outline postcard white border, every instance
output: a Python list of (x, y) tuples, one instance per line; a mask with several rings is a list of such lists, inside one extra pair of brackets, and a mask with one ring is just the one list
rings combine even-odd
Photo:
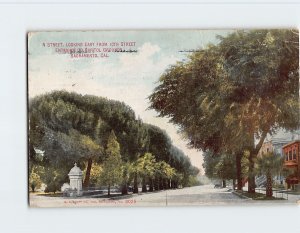
[[(45, 233), (62, 232), (82, 233), (87, 232), (163, 232), (244, 232), (296, 232), (300, 230), (300, 208), (283, 206), (263, 207), (202, 207), (158, 208), (95, 208), (65, 209), (30, 209), (27, 204), (27, 150), (26, 81), (26, 35), (27, 31), (48, 30), (78, 30), (127, 29), (209, 29), (236, 28), (257, 28), (300, 27), (300, 5), (292, 2), (269, 4), (265, 3), (249, 4), (244, 1), (240, 4), (212, 3), (197, 4), (192, 2), (185, 4), (148, 3), (138, 4), (111, 4), (81, 3), (69, 5), (63, 3), (51, 4), (44, 1), (39, 5), (31, 1), (18, 1), (22, 4), (13, 4), (5, 3), (0, 6), (0, 23), (1, 29), (0, 46), (1, 82), (0, 88), (1, 104), (1, 132), (0, 139), (1, 143), (0, 190), (0, 232), (41, 232)], [(249, 218), (253, 219), (251, 225)]]

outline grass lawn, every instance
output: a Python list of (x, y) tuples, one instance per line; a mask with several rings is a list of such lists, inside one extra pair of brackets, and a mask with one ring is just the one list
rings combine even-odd
[(30, 192), (30, 194), (42, 196), (55, 197), (62, 197), (63, 193), (62, 195), (62, 192), (56, 192), (54, 193), (50, 192), (52, 193), (38, 192)]
[(285, 200), (284, 198), (268, 197), (267, 198), (265, 194), (254, 192), (256, 193), (250, 193), (242, 191), (235, 191), (238, 193), (242, 195), (252, 199), (255, 200)]

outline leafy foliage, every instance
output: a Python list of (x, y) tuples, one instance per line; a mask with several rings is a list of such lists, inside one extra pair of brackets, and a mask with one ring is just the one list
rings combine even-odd
[[(216, 45), (210, 45), (199, 51), (192, 53), (186, 62), (180, 62), (166, 70), (159, 80), (159, 84), (149, 98), (151, 103), (151, 108), (159, 112), (160, 116), (169, 118), (171, 122), (179, 126), (182, 133), (189, 142), (191, 147), (214, 153), (231, 154), (241, 153), (245, 150), (249, 150), (249, 174), (253, 174), (254, 164), (254, 159), (267, 135), (276, 132), (279, 128), (292, 129), (299, 127), (299, 104), (298, 100), (299, 80), (299, 33), (292, 30), (241, 30), (232, 33), (225, 37), (219, 37), (220, 42)], [(249, 191), (252, 192), (255, 184), (253, 184), (254, 177), (249, 175)]]
[(108, 195), (110, 195), (110, 187), (113, 185), (118, 184), (121, 182), (122, 176), (122, 163), (120, 151), (120, 147), (116, 137), (113, 130), (111, 133), (108, 139), (107, 147), (106, 152), (106, 157), (104, 161), (102, 166), (102, 170), (100, 174), (101, 183), (108, 186)]
[(39, 168), (36, 168), (32, 170), (29, 176), (29, 186), (32, 192), (34, 192), (41, 187), (42, 183), (42, 181), (40, 175), (39, 176), (38, 171), (35, 171)]
[(156, 167), (155, 169), (155, 167), (156, 161), (154, 156), (150, 153), (145, 153), (142, 157), (138, 158), (136, 162), (136, 166), (138, 173), (139, 174), (144, 178), (150, 179), (154, 177)]
[(265, 175), (267, 180), (266, 189), (266, 196), (268, 197), (272, 197), (272, 191), (273, 177), (274, 175), (278, 175), (283, 170), (283, 166), (284, 158), (279, 155), (277, 155), (272, 152), (267, 152), (269, 153), (263, 154), (257, 158), (255, 167), (258, 174), (263, 175)]
[(42, 180), (47, 186), (45, 190), (46, 193), (51, 192), (55, 193), (56, 191), (60, 191), (61, 187), (61, 185), (67, 181), (68, 179), (67, 177), (68, 171), (59, 169), (56, 169), (52, 167), (45, 167), (44, 170), (43, 174), (41, 177)]
[[(104, 165), (108, 165), (108, 155), (115, 154), (118, 150), (120, 155), (122, 164), (122, 181), (115, 182), (127, 187), (132, 181), (135, 167), (137, 160), (141, 159), (144, 154), (151, 153), (156, 162), (160, 161), (164, 161), (186, 177), (192, 174), (194, 169), (189, 160), (184, 153), (173, 146), (169, 137), (166, 132), (155, 126), (148, 124), (144, 124), (140, 119), (136, 119), (133, 110), (123, 103), (96, 96), (84, 95), (62, 91), (55, 91), (50, 93), (36, 97), (30, 100), (29, 109), (29, 161), (30, 167), (40, 165), (47, 170), (48, 175), (44, 177), (45, 182), (48, 186), (47, 191), (52, 190), (59, 190), (60, 186), (68, 180), (66, 175), (74, 162), (78, 163), (85, 173), (84, 186), (95, 185), (102, 181), (99, 173), (101, 169), (104, 169)], [(151, 172), (146, 175), (139, 173), (138, 181), (147, 176), (147, 182), (151, 182), (148, 180), (152, 177)], [(42, 157), (35, 152), (36, 149), (44, 151), (44, 155)], [(115, 140), (111, 140), (113, 130)], [(111, 157), (113, 164), (116, 157)], [(51, 177), (56, 180), (53, 184)], [(56, 177), (61, 173), (61, 178)]]
[[(100, 180), (100, 175), (102, 171), (102, 167), (101, 164), (97, 163), (93, 163), (91, 168), (90, 177), (90, 186), (97, 186), (95, 185), (99, 184)], [(85, 169), (83, 171), (84, 174), (86, 174), (87, 165), (86, 167), (85, 165)]]
[(204, 163), (205, 173), (207, 177), (211, 178), (215, 178), (223, 180), (230, 179), (236, 179), (236, 171), (235, 162), (231, 155), (227, 154), (214, 154), (210, 152), (206, 152), (205, 154), (204, 152)]

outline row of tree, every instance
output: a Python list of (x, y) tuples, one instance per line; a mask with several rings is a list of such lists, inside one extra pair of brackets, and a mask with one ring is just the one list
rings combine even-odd
[[(123, 162), (120, 152), (120, 147), (116, 137), (113, 130), (108, 140), (106, 152), (107, 157), (105, 159), (101, 167), (102, 168), (99, 174), (99, 178), (100, 184), (108, 185), (108, 195), (110, 195), (110, 189), (112, 185), (117, 184), (121, 184), (122, 188), (122, 194), (127, 194), (128, 186), (137, 178), (138, 182), (142, 184), (142, 192), (166, 189), (173, 188), (177, 188), (179, 184), (183, 184), (183, 174), (177, 172), (175, 168), (171, 167), (169, 164), (164, 161), (157, 162), (155, 156), (148, 152), (141, 156), (135, 161), (133, 163), (127, 162)], [(133, 191), (138, 193), (137, 185)], [(147, 191), (147, 184), (149, 188)]]
[[(204, 164), (205, 172), (206, 176), (212, 179), (218, 179), (222, 180), (223, 187), (226, 187), (226, 180), (233, 180), (233, 186), (235, 189), (237, 176), (236, 163), (236, 157), (231, 154), (214, 154), (209, 151), (204, 153)], [(271, 197), (273, 195), (272, 191), (274, 180), (272, 179), (276, 176), (288, 176), (293, 172), (283, 166), (284, 161), (284, 157), (281, 156), (272, 152), (267, 153), (263, 153), (254, 160), (255, 164), (253, 172), (255, 176), (265, 176), (266, 180), (266, 196)], [(244, 151), (246, 152), (242, 155), (241, 164), (241, 176), (245, 182), (249, 174), (249, 151)]]
[(171, 122), (179, 126), (182, 133), (189, 142), (190, 146), (206, 152), (206, 158), (213, 160), (218, 157), (216, 165), (220, 166), (220, 172), (228, 168), (237, 179), (238, 189), (242, 189), (242, 156), (247, 153), (247, 176), (249, 193), (255, 193), (255, 163), (259, 151), (267, 135), (271, 135), (279, 129), (293, 130), (299, 128), (299, 34), (297, 30), (237, 30), (224, 37), (218, 36), (219, 43), (215, 45), (209, 45), (192, 53), (186, 61), (179, 62), (166, 70), (159, 80), (159, 84), (149, 98), (151, 103), (151, 108), (159, 112), (160, 116), (169, 118)]
[(140, 119), (137, 119), (132, 109), (124, 103), (96, 96), (84, 95), (62, 91), (54, 91), (54, 92), (38, 96), (30, 100), (29, 107), (29, 161), (30, 185), (32, 189), (42, 182), (46, 184), (48, 192), (59, 190), (62, 184), (68, 181), (67, 175), (74, 162), (78, 163), (80, 167), (84, 169), (84, 180), (83, 184), (85, 188), (102, 184), (109, 186), (114, 185), (122, 185), (122, 194), (128, 193), (128, 186), (133, 185), (133, 191), (138, 193), (138, 184), (142, 183), (144, 192), (148, 184), (150, 192), (155, 189), (175, 188), (179, 185), (186, 186), (191, 184), (192, 178), (198, 174), (199, 170), (192, 165), (188, 157), (180, 150), (172, 145), (171, 141), (166, 132), (155, 126), (143, 123)]

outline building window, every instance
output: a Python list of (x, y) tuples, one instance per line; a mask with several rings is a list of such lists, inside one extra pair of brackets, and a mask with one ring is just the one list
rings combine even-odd
[(285, 160), (288, 161), (288, 153), (286, 153), (285, 156)]
[(289, 160), (292, 160), (292, 151), (290, 149), (289, 154)]
[(293, 152), (293, 160), (296, 160), (296, 149), (294, 149)]

